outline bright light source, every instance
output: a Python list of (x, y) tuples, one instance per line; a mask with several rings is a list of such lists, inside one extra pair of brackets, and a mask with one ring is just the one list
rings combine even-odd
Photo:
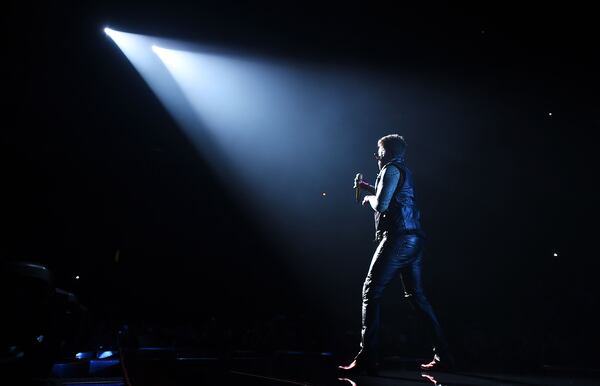
[(549, 116), (553, 116), (552, 115), (551, 111), (550, 113), (548, 113)]
[(78, 275), (76, 275), (75, 278), (77, 280), (79, 280), (80, 276)]
[(110, 34), (114, 31), (108, 27), (105, 27), (104, 30), (105, 33), (110, 36)]
[(99, 359), (104, 359), (110, 357), (114, 355), (114, 352), (110, 351), (109, 351), (98, 352), (97, 357)]
[(554, 253), (553, 254), (554, 257), (558, 257), (558, 255), (556, 252)]

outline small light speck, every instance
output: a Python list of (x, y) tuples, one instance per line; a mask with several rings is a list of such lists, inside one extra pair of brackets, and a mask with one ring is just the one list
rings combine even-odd
[(323, 197), (327, 196), (327, 194), (328, 193), (324, 192), (322, 194)]
[(550, 112), (549, 111), (548, 116), (552, 116), (552, 113)]
[(77, 280), (79, 280), (80, 276), (78, 275), (76, 275), (75, 278)]
[(558, 257), (558, 253), (554, 252), (556, 253), (553, 253), (554, 258), (555, 257)]

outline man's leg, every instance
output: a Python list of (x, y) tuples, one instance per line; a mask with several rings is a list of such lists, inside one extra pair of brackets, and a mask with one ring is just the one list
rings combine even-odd
[(390, 239), (386, 237), (381, 241), (373, 257), (370, 268), (363, 286), (361, 350), (357, 358), (373, 362), (377, 361), (378, 345), (378, 337), (380, 321), (380, 303), (384, 290), (397, 275), (399, 270), (411, 263), (418, 256), (422, 242), (417, 236), (408, 235)]
[(422, 253), (419, 253), (418, 257), (410, 264), (402, 274), (403, 282), (406, 290), (410, 295), (408, 299), (417, 313), (424, 322), (429, 334), (433, 340), (434, 348), (434, 361), (443, 361), (452, 367), (453, 361), (448, 348), (448, 344), (440, 324), (434, 311), (430, 303), (425, 294), (422, 278)]

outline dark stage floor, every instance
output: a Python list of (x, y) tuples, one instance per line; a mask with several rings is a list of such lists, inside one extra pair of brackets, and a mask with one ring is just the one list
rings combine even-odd
[[(340, 376), (335, 370), (338, 359), (327, 353), (278, 352), (273, 355), (256, 355), (256, 353), (241, 353), (225, 358), (220, 358), (161, 348), (153, 348), (133, 351), (122, 356), (117, 353), (111, 358), (90, 360), (68, 361), (54, 366), (53, 377), (45, 384), (50, 385), (121, 385), (125, 386), (202, 385), (339, 385), (447, 385), (460, 386), (483, 385), (487, 386), (504, 385), (557, 385), (586, 386), (600, 384), (600, 377), (593, 373), (564, 372), (560, 373), (540, 370), (527, 374), (492, 372), (459, 371), (451, 373), (441, 372), (423, 372), (414, 370), (416, 363), (391, 361), (385, 362), (378, 376)], [(120, 365), (122, 357), (126, 366)]]

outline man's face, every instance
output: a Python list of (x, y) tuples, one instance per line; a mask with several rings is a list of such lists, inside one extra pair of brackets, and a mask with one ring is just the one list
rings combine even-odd
[(379, 144), (377, 153), (378, 157), (378, 166), (380, 170), (385, 163), (383, 160), (384, 160), (386, 153), (384, 148), (382, 148), (384, 147), (380, 145)]

